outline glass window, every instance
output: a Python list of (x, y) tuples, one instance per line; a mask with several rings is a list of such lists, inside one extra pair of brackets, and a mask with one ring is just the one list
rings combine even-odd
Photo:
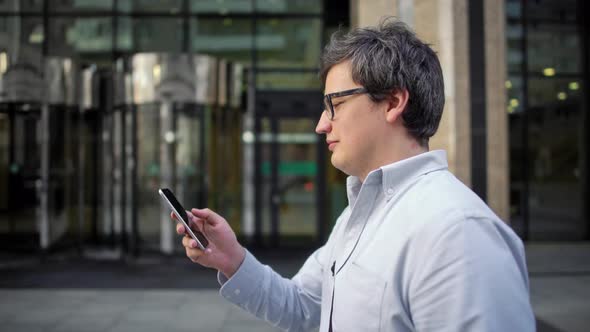
[[(528, 49), (528, 71), (533, 72), (541, 73), (547, 76), (551, 76), (562, 73), (577, 73), (581, 72), (581, 45), (580, 38), (575, 25), (540, 24), (536, 24), (528, 27), (527, 31), (528, 35), (527, 45)], [(545, 73), (544, 69), (553, 69), (554, 72)]]
[(548, 0), (527, 1), (527, 16), (529, 20), (546, 20), (574, 21), (577, 15), (577, 0), (562, 0), (558, 1)]
[(256, 0), (256, 10), (260, 12), (279, 13), (311, 13), (318, 14), (322, 13), (322, 6), (323, 1), (311, 0)]
[(510, 75), (505, 83), (505, 86), (507, 94), (507, 110), (509, 114), (522, 112), (523, 108), (524, 91), (523, 90), (523, 80), (522, 76), (518, 75)]
[(110, 52), (112, 48), (112, 17), (83, 18), (57, 17), (59, 18), (52, 18), (49, 23), (49, 53), (52, 55), (59, 55), (68, 56), (76, 53), (93, 52)]
[(74, 1), (68, 0), (46, 0), (51, 2), (48, 10), (58, 12), (91, 11), (108, 11), (112, 10), (113, 6), (113, 0), (103, 0), (99, 1), (91, 0), (78, 0)]
[(182, 49), (182, 38), (183, 34), (182, 27), (182, 20), (175, 18), (165, 18), (161, 17), (151, 18), (140, 18), (120, 17), (118, 23), (117, 49), (122, 51), (141, 52), (180, 52)]
[(41, 12), (43, 7), (43, 0), (0, 0), (0, 11), (9, 12)]
[(261, 67), (282, 68), (316, 68), (319, 64), (319, 58), (321, 50), (321, 19), (262, 19), (257, 22), (257, 28), (255, 40), (258, 60), (257, 66)]
[(256, 75), (257, 85), (256, 83), (257, 89), (264, 90), (280, 90), (319, 89), (321, 88), (321, 83), (317, 73), (313, 72), (312, 73), (306, 72), (301, 73), (283, 72), (274, 72), (270, 73), (266, 72), (261, 72)]
[(528, 167), (529, 195), (528, 200), (530, 220), (530, 234), (532, 240), (550, 239), (554, 240), (565, 239), (582, 239), (586, 232), (585, 223), (581, 215), (582, 209), (581, 172), (583, 172), (581, 158), (583, 146), (581, 138), (584, 133), (584, 123), (581, 110), (580, 83), (562, 79), (530, 79), (529, 84), (530, 104), (528, 120)]
[(543, 107), (550, 105), (561, 108), (566, 104), (573, 102), (577, 104), (580, 103), (581, 97), (581, 78), (571, 78), (567, 79), (561, 78), (529, 78), (528, 97), (528, 103), (530, 108)]
[[(42, 45), (44, 38), (43, 23), (41, 17), (24, 17), (15, 16), (13, 17), (0, 17), (0, 51), (2, 55), (2, 62), (1, 67), (5, 70), (9, 65), (18, 62), (31, 64), (40, 69), (42, 58)], [(15, 44), (19, 44), (20, 48), (15, 48)]]
[(238, 61), (247, 66), (251, 66), (252, 52), (252, 20), (247, 18), (246, 19), (226, 18), (212, 18), (210, 19), (192, 19), (190, 23), (190, 31), (191, 51), (225, 58), (234, 61)]
[(252, 0), (226, 0), (222, 1), (216, 0), (191, 0), (189, 5), (190, 7), (190, 11), (194, 13), (214, 13), (223, 15), (231, 13), (247, 13), (252, 12)]
[(522, 17), (522, 7), (521, 0), (507, 0), (505, 10), (506, 8), (507, 17), (511, 19), (521, 19)]
[(508, 23), (506, 27), (507, 49), (506, 48), (507, 56), (507, 65), (509, 73), (520, 72), (522, 71), (523, 55), (522, 49), (523, 33), (523, 29), (521, 24), (516, 24)]
[(117, 10), (124, 13), (139, 12), (149, 12), (172, 13), (170, 14), (180, 13), (182, 9), (182, 0), (117, 0)]

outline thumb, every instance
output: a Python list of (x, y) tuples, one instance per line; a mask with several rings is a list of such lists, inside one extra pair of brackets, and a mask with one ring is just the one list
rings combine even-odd
[(205, 209), (192, 209), (191, 212), (194, 216), (201, 219), (206, 223), (212, 226), (215, 226), (222, 222), (224, 219), (219, 215), (213, 211), (207, 208)]

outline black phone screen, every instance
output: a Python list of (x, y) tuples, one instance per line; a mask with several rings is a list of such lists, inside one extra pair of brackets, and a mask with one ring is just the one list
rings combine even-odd
[[(190, 225), (190, 221), (186, 213), (186, 211), (183, 207), (178, 201), (175, 196), (170, 189), (162, 188), (161, 190), (176, 211), (185, 222), (188, 225)], [(207, 247), (208, 241), (201, 232), (197, 230), (193, 230), (193, 232), (197, 238), (201, 243), (205, 247)]]

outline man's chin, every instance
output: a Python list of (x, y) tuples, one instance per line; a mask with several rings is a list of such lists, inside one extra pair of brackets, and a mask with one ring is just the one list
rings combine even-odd
[(344, 164), (337, 158), (335, 154), (332, 154), (331, 159), (331, 163), (334, 167), (347, 175), (350, 175), (350, 173), (346, 171), (346, 168)]

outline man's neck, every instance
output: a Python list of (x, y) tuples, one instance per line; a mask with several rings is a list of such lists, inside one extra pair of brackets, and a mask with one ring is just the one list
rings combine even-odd
[(368, 167), (366, 171), (362, 175), (358, 176), (359, 180), (363, 183), (369, 173), (383, 166), (395, 163), (396, 162), (410, 158), (429, 151), (428, 146), (421, 146), (417, 141), (413, 140), (407, 144), (400, 146), (398, 145), (399, 149), (391, 149), (391, 152), (388, 154), (382, 154), (382, 158), (380, 158), (374, 162), (372, 167)]

